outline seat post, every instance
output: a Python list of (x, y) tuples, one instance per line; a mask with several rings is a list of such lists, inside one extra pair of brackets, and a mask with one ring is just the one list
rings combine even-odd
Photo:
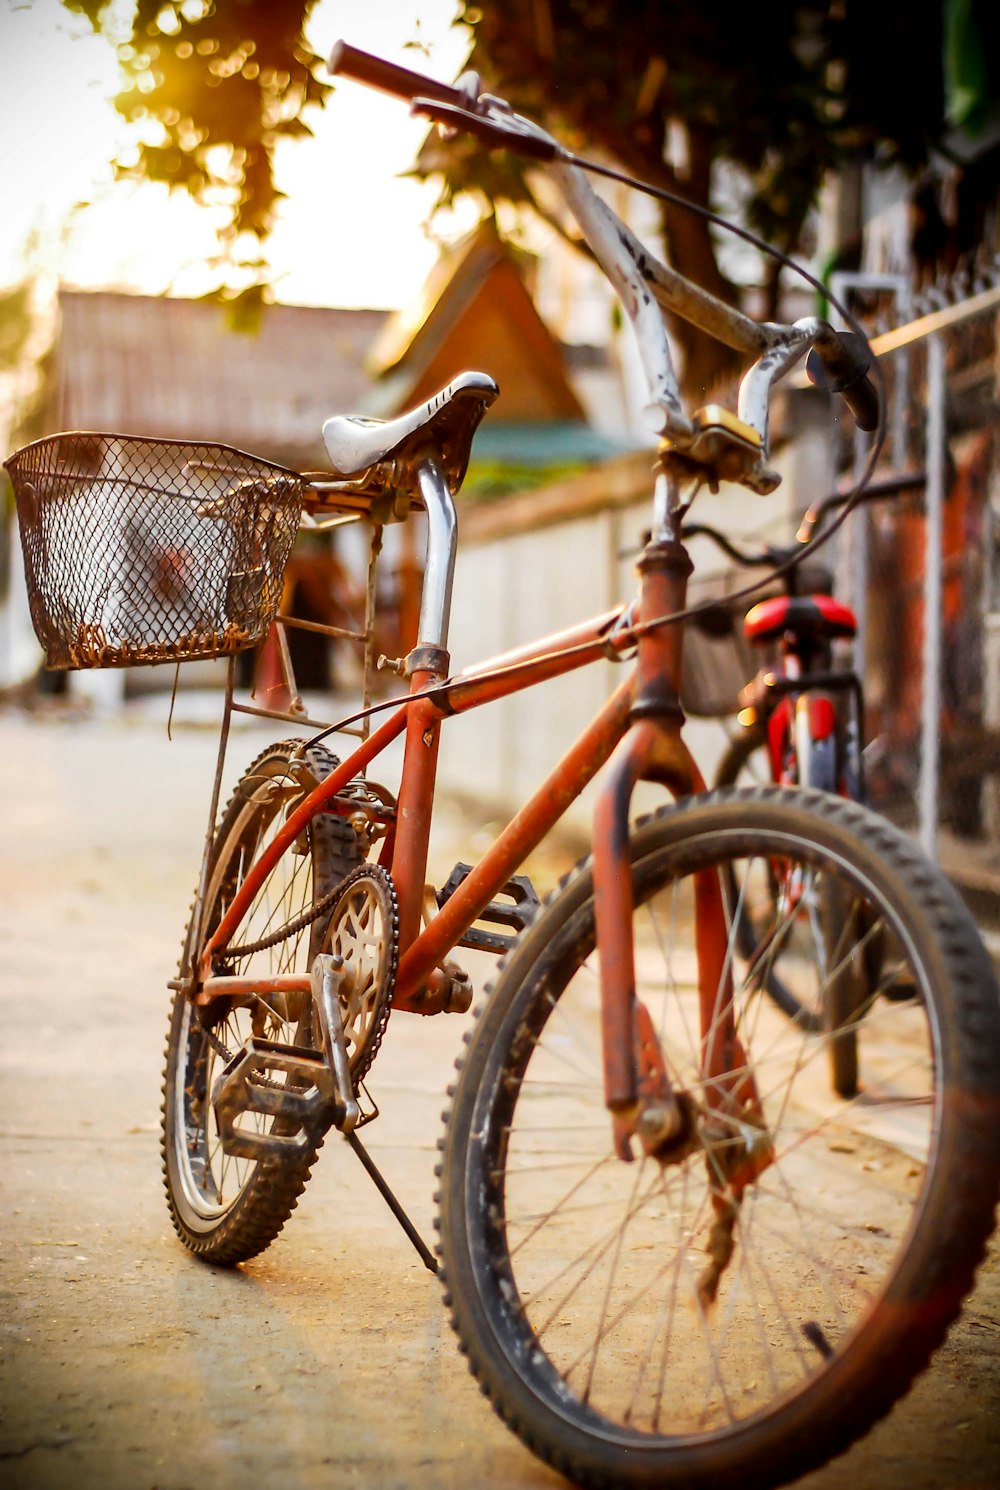
[(421, 600), (417, 646), (446, 650), (447, 646), (457, 541), (457, 514), (449, 486), (441, 467), (433, 455), (427, 455), (418, 462), (416, 471), (420, 492), (426, 509), (428, 524), (424, 579)]

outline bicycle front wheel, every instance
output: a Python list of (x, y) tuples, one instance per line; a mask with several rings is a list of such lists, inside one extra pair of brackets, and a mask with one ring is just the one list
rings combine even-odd
[[(575, 870), (511, 951), (481, 1012), (457, 1084), (443, 1142), (441, 1221), (443, 1271), (455, 1327), (476, 1376), (501, 1415), (532, 1449), (579, 1484), (749, 1490), (793, 1479), (842, 1450), (889, 1409), (939, 1344), (970, 1286), (992, 1225), (1000, 1171), (995, 1139), (1000, 1093), (997, 983), (974, 926), (954, 892), (897, 833), (860, 807), (816, 793), (765, 788), (695, 797), (640, 824), (632, 836), (637, 994), (653, 1018), (674, 1090), (687, 1094), (692, 1139), (674, 1159), (617, 1159), (603, 1098), (592, 879), (588, 863)], [(858, 909), (849, 922), (863, 937), (886, 925), (921, 996), (899, 1003), (872, 985), (863, 1010), (870, 1076), (863, 1100), (832, 1094), (825, 1073), (825, 1040), (789, 1024), (760, 993), (766, 967), (741, 951), (733, 920), (728, 934), (735, 1027), (756, 1092), (756, 1112), (728, 1107), (702, 1069), (693, 931), (695, 880), (736, 870), (742, 897), (764, 896), (775, 863), (798, 896), (774, 912), (766, 956), (804, 996), (821, 993), (828, 955), (818, 908), (830, 882)]]

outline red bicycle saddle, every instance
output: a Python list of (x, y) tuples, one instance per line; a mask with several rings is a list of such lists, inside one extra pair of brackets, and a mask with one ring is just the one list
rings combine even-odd
[(757, 603), (746, 615), (743, 628), (745, 636), (754, 643), (764, 643), (776, 640), (787, 632), (796, 632), (813, 637), (836, 638), (854, 638), (857, 628), (856, 617), (848, 606), (827, 595), (780, 596)]

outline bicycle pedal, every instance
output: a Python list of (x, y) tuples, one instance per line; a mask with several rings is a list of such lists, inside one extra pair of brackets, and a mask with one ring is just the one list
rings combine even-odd
[(879, 990), (884, 998), (890, 1003), (900, 1003), (913, 1001), (918, 999), (920, 995), (915, 979), (910, 971), (902, 972), (893, 969), (884, 980)]
[[(219, 1075), (214, 1084), (211, 1099), (224, 1152), (235, 1157), (257, 1160), (299, 1154), (315, 1146), (341, 1114), (332, 1074), (321, 1052), (252, 1036)], [(238, 1119), (248, 1112), (274, 1119), (269, 1131), (263, 1132), (239, 1126)], [(289, 1080), (307, 1083), (301, 1086), (288, 1085)], [(286, 1079), (282, 1085), (273, 1077), (281, 1075)]]
[[(528, 876), (519, 875), (511, 878), (497, 893), (507, 900), (493, 899), (480, 913), (474, 925), (466, 932), (457, 945), (498, 955), (510, 949), (518, 934), (533, 918), (540, 904), (539, 898)], [(458, 862), (436, 896), (438, 910), (442, 908), (471, 872), (472, 866)], [(508, 933), (490, 931), (480, 925), (484, 922), (510, 929)]]

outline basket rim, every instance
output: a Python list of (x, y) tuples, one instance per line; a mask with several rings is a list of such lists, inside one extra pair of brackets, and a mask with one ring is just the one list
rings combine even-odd
[(59, 431), (43, 436), (20, 447), (7, 456), (2, 463), (5, 469), (10, 469), (12, 463), (29, 452), (68, 438), (89, 438), (136, 441), (146, 444), (155, 444), (204, 450), (219, 450), (268, 467), (308, 485), (308, 481), (303, 473), (285, 465), (226, 442), (215, 440), (196, 440), (166, 436), (128, 434), (121, 431), (83, 430), (76, 429)]

